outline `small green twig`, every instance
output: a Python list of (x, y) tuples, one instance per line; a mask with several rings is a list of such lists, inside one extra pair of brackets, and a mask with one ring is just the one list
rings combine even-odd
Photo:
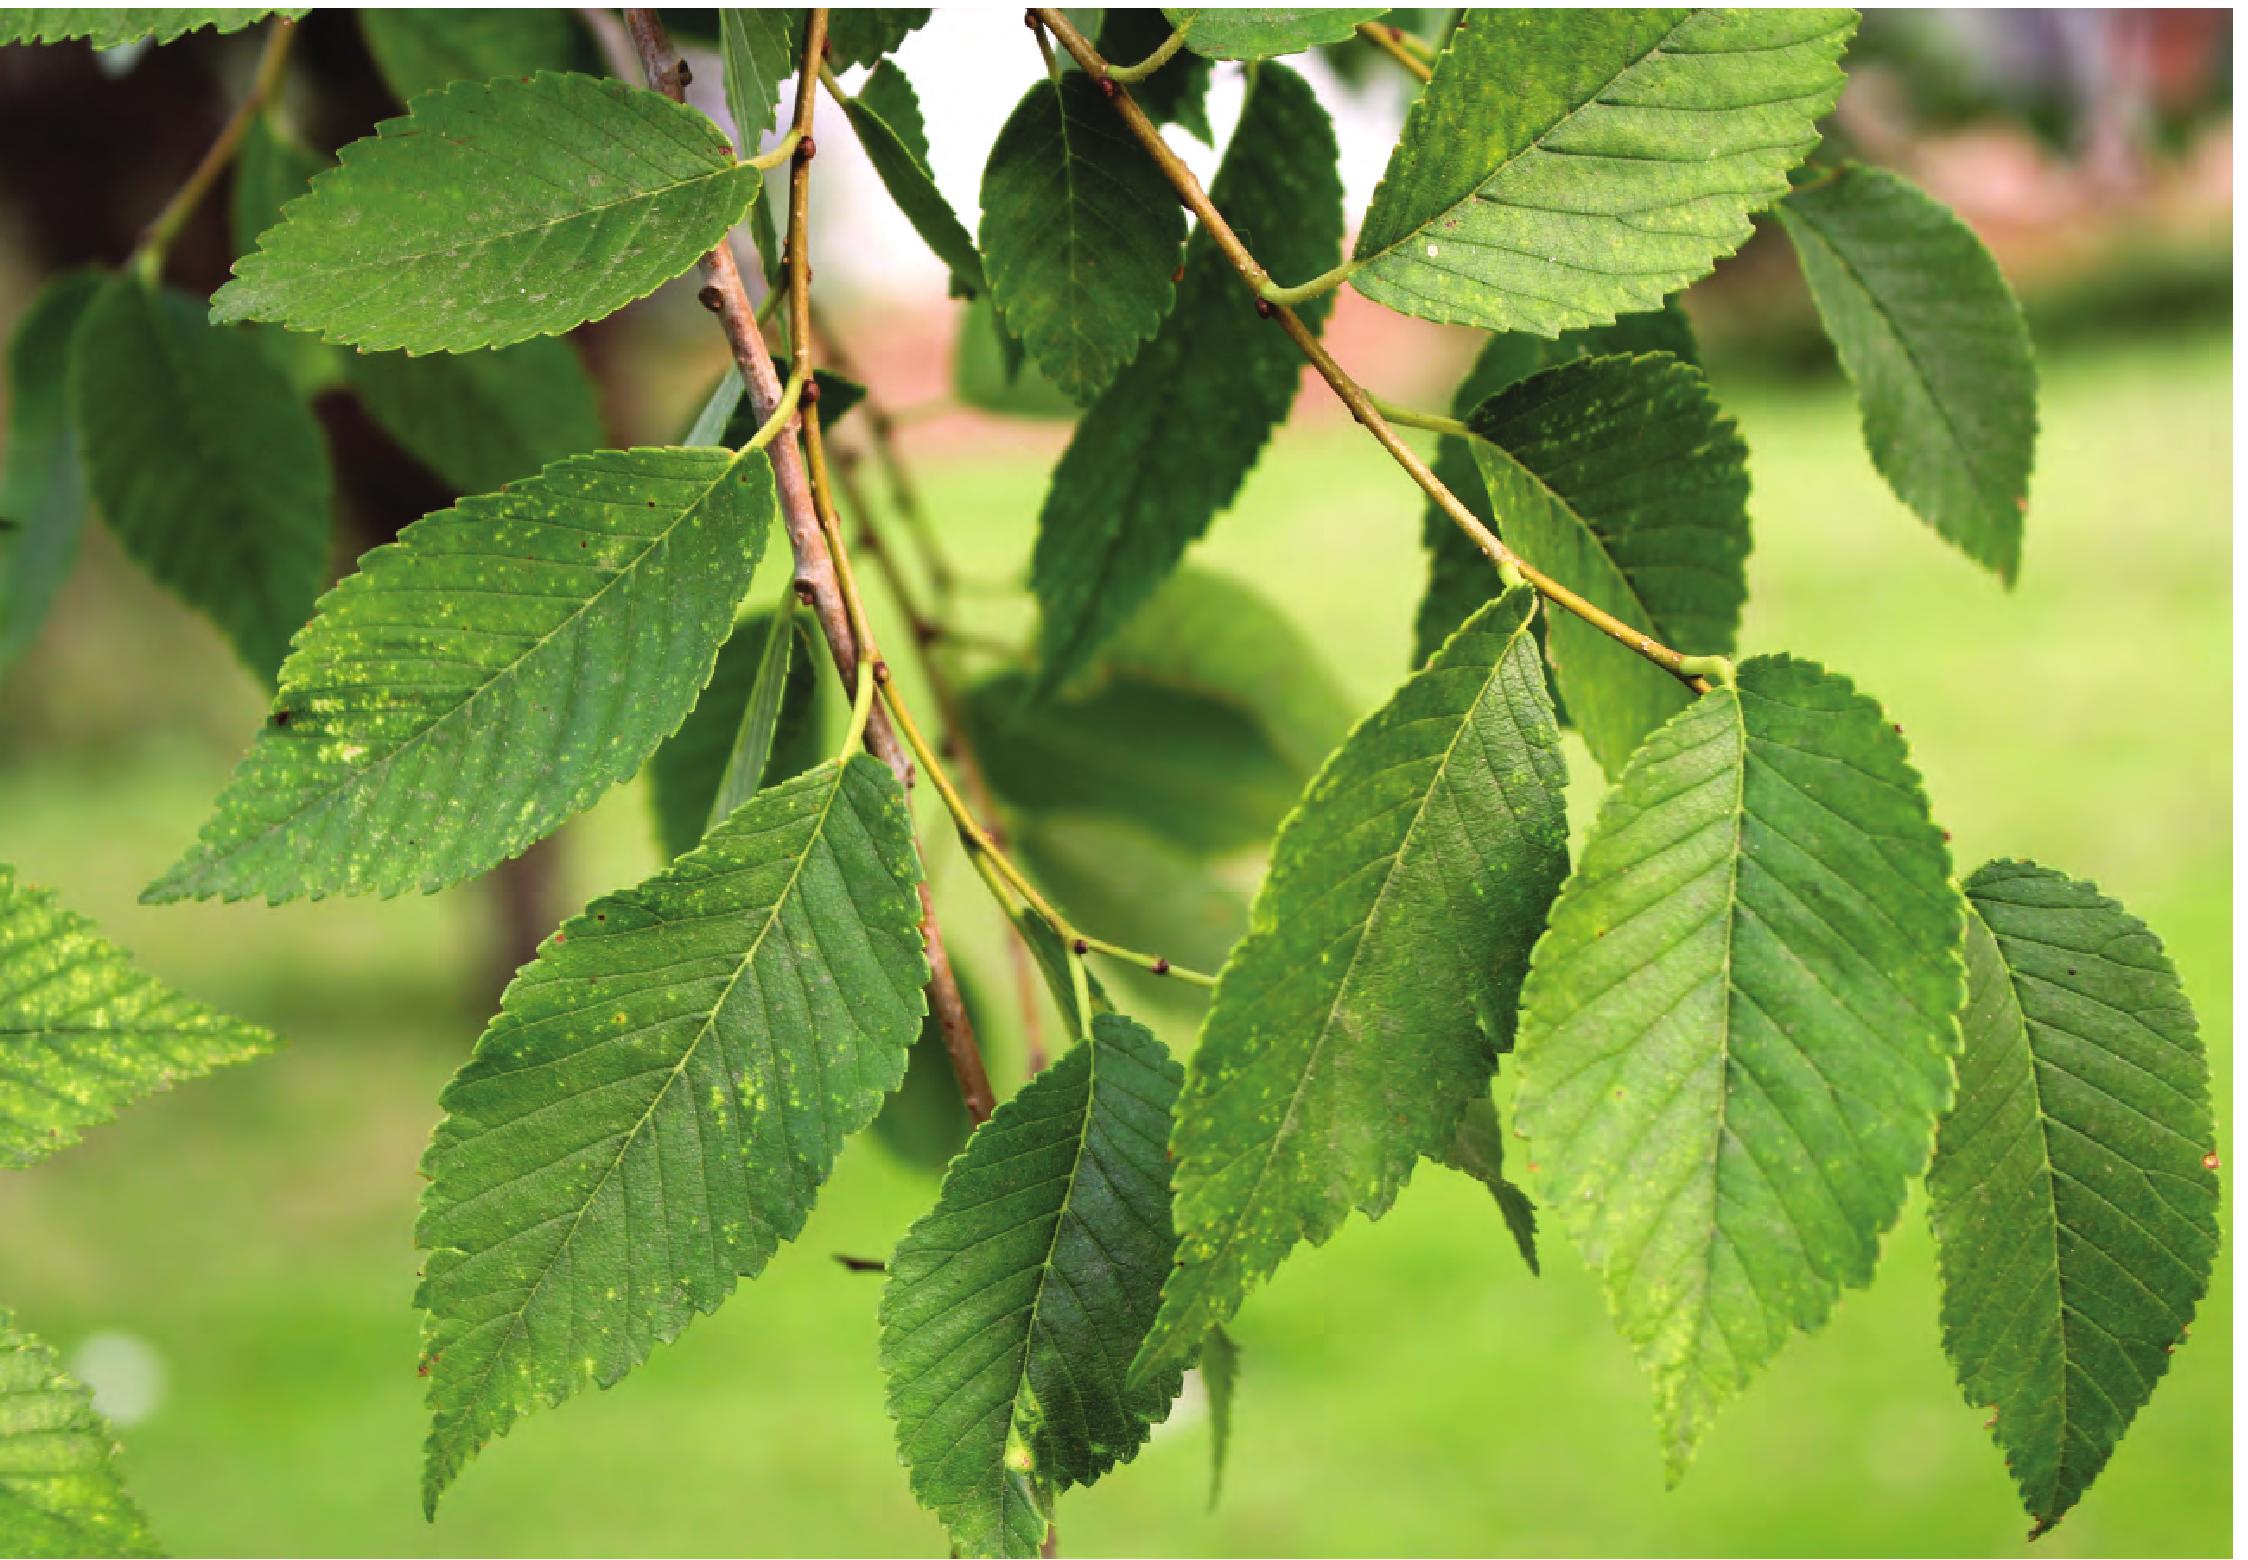
[[(1680, 669), (1681, 653), (1616, 618), (1613, 614), (1519, 558), (1436, 474), (1391, 425), (1362, 386), (1345, 370), (1289, 305), (1274, 305), (1271, 312), (1277, 324), (1366, 429), (1435, 504), (1496, 566), (1511, 562), (1541, 595), (1675, 676), (1697, 693), (1709, 691), (1707, 679)], [(1258, 290), (1270, 276), (1209, 198), (1199, 179), (1178, 157), (1126, 89), (1119, 89), (1110, 101), (1126, 126), (1248, 287)], [(1088, 73), (1098, 74), (1105, 64), (1096, 47), (1056, 8), (1039, 8), (1033, 13)]]
[(1266, 273), (1256, 284), (1257, 296), (1276, 306), (1292, 308), (1333, 291), (1342, 285), (1359, 268), (1356, 260), (1346, 260), (1339, 265), (1296, 286), (1283, 286), (1275, 282)]
[(796, 364), (783, 386), (781, 397), (773, 412), (760, 426), (744, 448), (749, 449), (763, 449), (785, 428), (796, 414), (804, 386), (811, 376), (800, 353)]
[(1171, 60), (1186, 42), (1186, 30), (1177, 28), (1143, 60), (1133, 65), (1110, 65), (1107, 72), (1109, 79), (1124, 85), (1136, 84), (1151, 76)]
[(769, 151), (741, 160), (747, 165), (762, 170), (769, 170), (789, 160), (803, 137), (803, 131), (793, 125)]
[(1381, 397), (1369, 394), (1369, 398), (1387, 421), (1457, 437), (1468, 438), (1476, 436), (1466, 423), (1456, 418), (1399, 406)]
[(296, 23), (286, 16), (273, 19), (249, 89), (200, 161), (145, 231), (135, 263), (144, 275), (152, 279), (161, 272), (163, 258), (179, 232), (232, 161), (252, 120), (263, 110), (276, 91), (296, 32)]
[(1412, 36), (1391, 25), (1369, 21), (1358, 24), (1355, 30), (1358, 36), (1384, 53), (1424, 84), (1432, 80), (1432, 66), (1406, 42)]
[(1214, 976), (1172, 964), (1168, 959), (1152, 956), (1096, 938), (1082, 937), (1087, 949), (1137, 966), (1152, 974), (1174, 977), (1187, 983), (1207, 988), (1215, 986), (1217, 980)]

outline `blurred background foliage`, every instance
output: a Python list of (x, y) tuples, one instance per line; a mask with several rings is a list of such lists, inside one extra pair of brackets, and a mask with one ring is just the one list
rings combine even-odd
[[(646, 782), (634, 783), (493, 879), (424, 899), (148, 909), (134, 895), (189, 837), (263, 714), (263, 697), (210, 629), (135, 573), (98, 528), (41, 639), (0, 681), (0, 852), (186, 990), (282, 1032), (284, 1053), (149, 1102), (55, 1161), (0, 1181), (0, 1294), (92, 1380), (125, 1440), (127, 1473), (165, 1541), (180, 1553), (926, 1552), (939, 1540), (898, 1473), (873, 1358), (876, 1284), (830, 1256), (882, 1256), (935, 1191), (927, 1159), (956, 1133), (942, 1075), (843, 1166), (799, 1243), (621, 1387), (530, 1423), (476, 1466), (431, 1529), (413, 1500), (421, 1422), (410, 1224), (438, 1089), (470, 1047), (508, 970), (572, 907), (659, 864)], [(1765, 232), (1687, 298), (1717, 391), (1750, 442), (1757, 533), (1743, 646), (1813, 655), (1861, 680), (1903, 723), (1963, 869), (1993, 855), (2032, 855), (2096, 880), (2156, 927), (2181, 967), (2210, 1045), (2227, 1163), (2231, 1088), (2231, 17), (2226, 12), (1871, 12), (1829, 145), (1913, 176), (1978, 228), (2021, 293), (2041, 356), (2043, 426), (2021, 586), (2004, 593), (1914, 522), (1881, 484), (1785, 243)], [(1225, 1498), (1206, 1513), (1208, 1421), (1194, 1391), (1134, 1466), (1060, 1508), (1065, 1553), (2019, 1553), (2026, 1521), (1940, 1354), (1926, 1221), (1908, 1209), (1875, 1286), (1785, 1355), (1720, 1424), (1681, 1489), (1665, 1494), (1642, 1382), (1580, 1263), (1557, 1241), (1531, 1278), (1481, 1188), (1431, 1166), (1387, 1218), (1294, 1259), (1240, 1318), (1244, 1372)], [(957, 582), (944, 663), (974, 683), (966, 719), (1033, 868), (1089, 927), (1209, 966), (1236, 932), (1263, 865), (1250, 846), (1333, 734), (1405, 673), (1422, 576), (1418, 495), (1315, 386), (1174, 591), (1063, 717), (1031, 731), (1007, 719), (1032, 616), (1020, 588), (1040, 492), (1068, 431), (1035, 381), (1006, 389), (987, 317), (958, 305), (822, 103), (814, 236), (827, 319), (890, 416)], [(59, 268), (118, 261), (217, 128), (256, 51), (252, 38), (199, 35), (159, 51), (0, 48), (0, 326)], [(2231, 1279), (2226, 1261), (2177, 1366), (2084, 1506), (2037, 1548), (2053, 1555), (2221, 1553), (2231, 1534)], [(595, 376), (612, 442), (674, 440), (723, 364), (723, 344), (678, 285), (572, 337)], [(897, 56), (923, 94), (939, 181), (969, 214), (983, 147), (1036, 62), (1014, 12), (942, 14)], [(455, 495), (340, 388), (316, 402), (338, 471), (337, 566)], [(932, 812), (923, 821), (939, 896), (1003, 1085), (1021, 1078), (1025, 1028), (996, 916)], [(307, 21), (286, 100), (298, 134), (325, 153), (398, 110), (349, 11)], [(1396, 398), (1441, 406), (1477, 343), (1344, 295), (1328, 338), (1359, 376)], [(1311, 65), (1339, 116), (1353, 205), (1363, 205), (1405, 103), (1394, 68), (1365, 48)], [(864, 412), (838, 430), (924, 609), (937, 598), (873, 469)], [(233, 254), (221, 199), (182, 238), (170, 278), (207, 293)], [(1189, 989), (1116, 974), (1117, 999), (1187, 1046), (1201, 1005)], [(1165, 659), (1197, 624), (1265, 622), (1215, 659), (1234, 681)], [(1578, 828), (1598, 801), (1597, 772), (1570, 738)], [(1221, 66), (1210, 102), (1222, 146), (1239, 78)], [(875, 593), (886, 644), (911, 637), (896, 597)], [(762, 606), (782, 583), (776, 558), (749, 595)]]

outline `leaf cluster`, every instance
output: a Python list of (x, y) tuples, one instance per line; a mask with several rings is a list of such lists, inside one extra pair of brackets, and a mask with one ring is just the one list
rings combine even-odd
[[(1130, 1460), (1198, 1369), (1222, 1459), (1242, 1356), (1228, 1328), (1294, 1250), (1390, 1210), (1425, 1159), (1479, 1179), (1533, 1272), (1541, 1214), (1597, 1272), (1618, 1330), (1645, 1366), (1674, 1479), (1726, 1402), (1873, 1272), (1882, 1237), (1924, 1179), (1938, 1239), (1944, 1345), (2042, 1531), (2080, 1499), (2153, 1389), (2209, 1280), (2218, 1227), (2206, 1063), (2190, 1009), (2154, 934), (2086, 882), (2000, 861), (1960, 879), (1902, 734), (1853, 677), (1777, 651), (1737, 662), (1753, 535), (1747, 445), (1703, 368), (1680, 296), (1775, 213), (1858, 396), (1870, 458), (1913, 513), (2008, 585), (2021, 569), (2037, 386), (2018, 306), (1971, 230), (1895, 173), (1810, 159), (1856, 22), (1849, 11), (1467, 11), (1425, 39), (1376, 8), (1111, 10), (1096, 28), (1041, 10), (969, 223), (936, 185), (930, 129), (896, 52), (930, 12), (721, 10), (714, 33), (728, 128), (672, 93), (601, 74), (589, 37), (560, 13), (368, 12), (368, 50), (403, 112), (326, 163), (268, 102), (292, 23), (279, 19), (234, 149), (234, 276), (205, 303), (163, 283), (167, 221), (125, 267), (54, 278), (16, 331), (0, 512), (0, 665), (26, 645), (62, 583), (88, 508), (275, 687), (270, 712), (203, 827), (148, 900), (436, 892), (488, 871), (643, 774), (663, 864), (568, 919), (538, 946), (439, 1102), (420, 1221), (427, 1506), (522, 1416), (619, 1380), (781, 1255), (862, 1128), (942, 1178), (886, 1264), (878, 1349), (908, 1484), (964, 1554), (1037, 1554), (1061, 1496)], [(875, 390), (831, 371), (805, 295), (738, 353), (773, 358), (800, 415), (726, 377), (677, 445), (614, 448), (569, 333), (687, 275), (745, 222), (786, 287), (767, 163), (784, 95), (819, 83), (959, 301), (961, 400), (1072, 423), (1037, 515), (1026, 575), (1036, 634), (978, 663), (949, 573), (923, 536), (930, 615), (887, 547), (911, 496), (846, 540), (858, 450), (894, 463), (894, 428)], [(1292, 410), (1307, 358), (1421, 486), (1429, 573), (1409, 674), (1356, 720), (1282, 607), (1190, 561)], [(89, 926), (0, 867), (0, 1165), (27, 1166), (147, 1092), (267, 1050), (273, 1039), (142, 976)], [(135, 1553), (149, 1542), (82, 1393), (0, 1312), (0, 1544)], [(975, 1037), (990, 1011), (948, 972), (898, 731), (1016, 934), (1026, 1031), (1059, 1018), (1060, 1053), (980, 1122)], [(457, 496), (330, 581), (330, 464), (308, 395), (341, 386)], [(1377, 305), (1471, 332), (1475, 356), (1446, 417), (1384, 407), (1339, 366), (1320, 333), (1343, 285)], [(1353, 240), (1329, 110), (1287, 57), (1369, 32), (1418, 87)], [(851, 551), (879, 561), (922, 654), (948, 747), (926, 743), (858, 598)], [(0, 12), (0, 40), (170, 38), (268, 12)], [(1211, 142), (1210, 79), (1240, 68), (1247, 88), (1207, 193), (1169, 150), (1164, 125)], [(812, 613), (750, 595), (779, 517)], [(1608, 783), (1572, 857), (1565, 730)], [(791, 145), (790, 245), (802, 244), (812, 147)], [(838, 746), (817, 663), (827, 654), (854, 697)], [(1184, 1062), (1119, 1004), (1198, 1033)], [(743, 327), (714, 255), (705, 300)], [(52, 1428), (53, 1466), (6, 1448)], [(1432, 470), (1391, 425), (1435, 433)]]

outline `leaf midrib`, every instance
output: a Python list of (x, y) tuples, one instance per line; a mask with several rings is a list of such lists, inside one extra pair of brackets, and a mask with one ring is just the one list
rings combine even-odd
[[(738, 175), (747, 164), (734, 162), (650, 189), (639, 189), (614, 200), (582, 206), (546, 222), (463, 237), (457, 242), (425, 250), (403, 252), (391, 251), (370, 259), (321, 264), (317, 257), (291, 257), (291, 270), (326, 277), (344, 276), (367, 271), (384, 271), (482, 248), (530, 235), (550, 233), (574, 223), (602, 216), (621, 207), (650, 204), (679, 190)], [(271, 252), (261, 249), (253, 257), (264, 257)], [(230, 287), (249, 279), (237, 277)], [(229, 320), (243, 317), (230, 311)]]
[[(1010, 1396), (1008, 1432), (1016, 1432), (1024, 1393), (1029, 1387), (1031, 1357), (1036, 1347), (1040, 1311), (1052, 1272), (1062, 1228), (1069, 1215), (1091, 1134), (1095, 1107), (1099, 1055), (1097, 1038), (1089, 1037), (1083, 1041), (1088, 1057), (1084, 1101), (1071, 1165), (1045, 1253), (1039, 1264), (1037, 1286), (1026, 1317), (1023, 1343), (1015, 1387)], [(1003, 1456), (1000, 1472), (1001, 1522), (1003, 1529), (1009, 1482)], [(1033, 1469), (1039, 1469), (1034, 1454)]]
[[(2071, 1376), (2075, 1366), (2069, 1345), (2067, 1278), (2060, 1245), (2061, 1222), (2056, 1189), (2057, 1173), (2042, 1074), (2019, 982), (1998, 933), (1972, 899), (1967, 897), (1968, 911), (1982, 924), (2005, 975), (2009, 1014), (2027, 1064), (2039, 1146), (2038, 1184), (2051, 1238), (2057, 1302), (2055, 1324), (2059, 1355), (2059, 1409), (2062, 1432), (2053, 1465), (2052, 1484), (2039, 1506), (2047, 1509), (2059, 1502), (2067, 1453)], [(2031, 1513), (2041, 1523), (2048, 1521), (2048, 1510), (2042, 1509)]]
[[(1734, 986), (1733, 967), (1740, 913), (1740, 867), (1744, 849), (1749, 736), (1741, 694), (1728, 689), (1739, 744), (1726, 901), (1722, 954), (1718, 970), (1723, 998), (1718, 1031), (1719, 1090), (1712, 1137), (1720, 1153), (1729, 1131), (1729, 1109), (1733, 1096), (1731, 1047)], [(1693, 1340), (1693, 1354), (1698, 1359), (1702, 1349), (1702, 1331), (1709, 1321), (1709, 1297), (1713, 1279), (1714, 1257), (1720, 1235), (1722, 1202), (1716, 1191), (1722, 1175), (1722, 1160), (1713, 1156), (1709, 1178), (1711, 1206), (1707, 1237), (1700, 1245), (1702, 1275)], [(1690, 1454), (1693, 1439), (1681, 1424), (1673, 1424), (1674, 1457)], [(1763, 1310), (1762, 1294), (1758, 1294), (1758, 1309)]]
[(519, 1307), (507, 1315), (505, 1336), (491, 1351), (484, 1369), (469, 1384), (481, 1398), (503, 1354), (521, 1335), (524, 1318), (575, 1238), (585, 1216), (639, 1139), (647, 1124), (713, 1030), (746, 971), (751, 967), (772, 927), (778, 923), (782, 907), (790, 901), (806, 864), (825, 835), (828, 820), (841, 794), (850, 763), (837, 762), (835, 778), (786, 880), (767, 908), (761, 925), (706, 1017), (639, 1118), (624, 1135), (615, 1156), (583, 1198), (569, 1225)]

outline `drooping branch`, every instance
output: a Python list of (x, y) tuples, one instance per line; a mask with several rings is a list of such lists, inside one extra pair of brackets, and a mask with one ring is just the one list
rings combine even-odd
[[(1352, 413), (1436, 505), (1499, 570), (1516, 572), (1546, 598), (1681, 680), (1697, 693), (1708, 692), (1710, 683), (1685, 663), (1690, 658), (1632, 627), (1528, 563), (1506, 546), (1449, 488), (1398, 433), (1367, 392), (1343, 368), (1287, 303), (1271, 301), (1280, 289), (1210, 200), (1198, 179), (1175, 154), (1127, 90), (1120, 86), (1107, 95), (1131, 134), (1154, 161), (1253, 294)], [(1060, 9), (1038, 8), (1032, 13), (1095, 80), (1111, 80), (1109, 64)]]
[[(873, 654), (871, 643), (862, 647), (822, 528), (795, 428), (787, 427), (769, 445), (783, 523), (791, 544), (798, 597), (813, 609), (837, 672), (847, 689), (855, 686), (862, 652)], [(702, 303), (719, 318), (757, 416), (768, 419), (781, 406), (782, 386), (728, 241), (723, 241), (700, 261)], [(993, 1093), (943, 938), (927, 881), (921, 887), (924, 941), (931, 967), (928, 995), (970, 1118), (980, 1125), (995, 1107)], [(826, 33), (826, 10), (808, 12), (805, 57), (796, 103), (798, 137), (791, 183), (792, 266), (809, 286), (800, 234), (814, 147), (808, 135), (818, 64)], [(684, 102), (683, 65), (654, 10), (632, 8), (625, 13), (649, 86)], [(875, 709), (866, 728), (866, 745), (910, 788), (915, 767), (882, 709)], [(798, 370), (810, 372), (807, 333), (794, 337)]]

